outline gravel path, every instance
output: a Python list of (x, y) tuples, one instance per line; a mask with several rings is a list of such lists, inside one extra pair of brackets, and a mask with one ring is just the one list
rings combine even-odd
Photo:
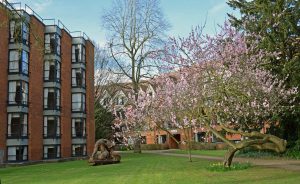
[[(248, 162), (258, 166), (261, 166), (275, 168), (279, 168), (283, 169), (296, 171), (300, 171), (300, 160), (294, 160), (274, 159), (260, 159), (250, 158), (234, 157), (233, 162)], [(169, 153), (167, 152), (171, 150), (157, 150), (153, 151), (143, 151), (143, 153), (150, 153), (168, 156), (188, 157), (188, 155), (186, 154), (179, 154), (173, 153)], [(221, 157), (210, 156), (198, 155), (192, 155), (192, 158), (198, 158), (207, 160), (218, 161), (223, 161), (223, 158)]]

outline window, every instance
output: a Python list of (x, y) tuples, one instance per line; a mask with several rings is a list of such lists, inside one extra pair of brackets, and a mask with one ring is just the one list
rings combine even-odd
[(10, 43), (22, 43), (28, 45), (29, 43), (29, 29), (28, 24), (19, 20), (11, 20), (9, 25), (10, 31)]
[(28, 83), (24, 81), (9, 81), (8, 99), (8, 105), (28, 105)]
[(28, 75), (28, 71), (29, 57), (28, 52), (27, 52), (24, 50), (10, 50), (9, 53), (9, 73), (24, 73), (22, 74)]
[(125, 103), (125, 97), (120, 97), (119, 100), (118, 104), (120, 105), (124, 105)]
[(44, 148), (44, 159), (53, 159), (60, 158), (60, 145), (45, 145)]
[(81, 93), (73, 93), (72, 96), (72, 111), (76, 111), (85, 112), (85, 94)]
[(9, 53), (9, 72), (12, 73), (19, 73), (20, 70), (19, 69), (20, 57), (21, 59), (20, 52), (17, 50), (10, 50)]
[(80, 68), (76, 69), (72, 69), (72, 87), (85, 87), (85, 70)]
[(28, 146), (8, 146), (7, 149), (7, 160), (10, 161), (24, 161), (28, 160)]
[(22, 23), (22, 40), (24, 44), (28, 45), (29, 43), (29, 28), (27, 24), (26, 23)]
[(117, 97), (115, 97), (114, 101), (115, 105), (120, 105), (118, 104), (119, 102), (119, 98)]
[(102, 102), (103, 105), (105, 106), (109, 105), (110, 101), (110, 99), (111, 98), (108, 97), (104, 98), (104, 100)]
[(158, 141), (159, 144), (163, 144), (166, 143), (167, 137), (166, 135), (160, 135)]
[(155, 95), (154, 90), (152, 86), (152, 85), (149, 84), (147, 89), (146, 92), (149, 97), (154, 97)]
[(75, 118), (73, 119), (72, 120), (72, 136), (73, 138), (78, 137), (85, 137), (86, 135), (86, 123), (84, 118)]
[(85, 47), (81, 44), (74, 44), (76, 45), (72, 45), (72, 62), (78, 62), (85, 63), (85, 58), (86, 54), (85, 51)]
[(121, 109), (120, 109), (116, 111), (116, 116), (120, 118), (124, 118), (125, 116), (125, 112)]
[(44, 81), (53, 82), (59, 82), (60, 80), (60, 62), (56, 60), (47, 60), (45, 61), (44, 70)]
[(44, 88), (44, 109), (49, 110), (60, 110), (60, 90), (57, 88)]
[(9, 138), (25, 138), (28, 136), (27, 131), (28, 133), (27, 126), (28, 128), (27, 119), (27, 114), (21, 113), (8, 113), (8, 119), (7, 136)]
[(146, 136), (141, 136), (141, 144), (147, 144), (147, 142), (146, 139), (147, 141)]
[(23, 50), (22, 49), (22, 54), (21, 65), (21, 69), (22, 73), (27, 74), (28, 74), (28, 65), (29, 61), (28, 56), (28, 52), (27, 52)]
[(20, 22), (18, 22), (15, 20), (11, 20), (10, 23), (10, 42), (16, 42), (20, 41), (21, 30), (21, 26)]
[(61, 39), (60, 41), (60, 36), (56, 33), (52, 33), (48, 34), (45, 34), (45, 53), (48, 54), (55, 54), (60, 55), (61, 43), (60, 44)]
[(198, 132), (195, 136), (196, 142), (207, 142), (205, 141), (206, 139), (206, 132)]
[(72, 147), (72, 156), (85, 156), (86, 154), (86, 145), (84, 144), (73, 144)]
[(119, 96), (115, 97), (114, 101), (115, 105), (124, 105), (126, 102), (126, 97), (122, 96)]
[(55, 138), (60, 137), (60, 120), (58, 116), (44, 116), (44, 138)]

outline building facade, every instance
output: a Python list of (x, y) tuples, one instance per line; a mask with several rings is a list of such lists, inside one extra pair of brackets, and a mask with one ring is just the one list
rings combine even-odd
[(37, 15), (27, 4), (24, 9), (15, 8), (16, 3), (13, 5), (3, 0), (0, 4), (0, 149), (2, 153), (4, 162), (14, 162), (35, 161), (47, 159), (55, 159), (84, 156), (91, 154), (94, 146), (94, 57), (94, 45), (84, 33), (76, 36), (65, 27), (60, 21), (46, 24), (46, 20)]

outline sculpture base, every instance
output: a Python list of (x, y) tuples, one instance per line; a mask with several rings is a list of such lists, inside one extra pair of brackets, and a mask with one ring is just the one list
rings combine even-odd
[(95, 165), (100, 165), (115, 164), (120, 163), (120, 161), (110, 160), (92, 160), (94, 161), (90, 162), (90, 165), (97, 166)]

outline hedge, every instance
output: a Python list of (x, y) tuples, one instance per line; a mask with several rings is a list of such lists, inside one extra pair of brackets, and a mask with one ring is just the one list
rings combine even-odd
[(142, 144), (141, 147), (142, 150), (162, 150), (169, 149), (168, 145), (166, 144)]

